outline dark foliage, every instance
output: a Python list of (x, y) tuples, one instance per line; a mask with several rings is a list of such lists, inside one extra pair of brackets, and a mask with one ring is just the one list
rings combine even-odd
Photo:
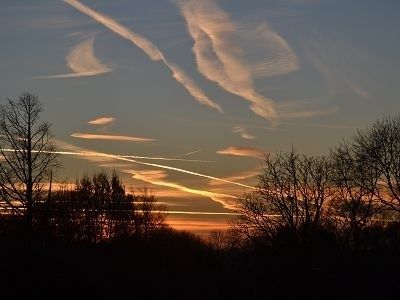
[(63, 188), (55, 192), (37, 204), (35, 211), (35, 228), (37, 234), (45, 235), (49, 238), (71, 242), (96, 243), (121, 239), (132, 236), (139, 238), (145, 238), (152, 232), (165, 226), (165, 208), (157, 203), (155, 196), (150, 194), (146, 189), (135, 193), (127, 194), (119, 178), (115, 172), (110, 177), (104, 172), (98, 172), (91, 176), (85, 175), (78, 181), (74, 190)]
[[(170, 229), (165, 222), (165, 208), (158, 205), (155, 197), (146, 190), (128, 194), (115, 172), (110, 177), (104, 172), (83, 176), (72, 190), (64, 188), (46, 194), (32, 187), (36, 197), (29, 212), (30, 225), (27, 229), (25, 213), (1, 214), (0, 221), (1, 290), (3, 299), (269, 299), (398, 299), (400, 294), (400, 274), (399, 168), (400, 130), (399, 118), (388, 118), (376, 122), (367, 131), (361, 131), (349, 142), (344, 142), (327, 156), (315, 157), (301, 155), (295, 151), (266, 156), (257, 191), (239, 198), (238, 216), (228, 231), (211, 233), (207, 241), (195, 235)], [(7, 204), (8, 196), (3, 194), (2, 204)], [(21, 205), (22, 213), (27, 210)]]

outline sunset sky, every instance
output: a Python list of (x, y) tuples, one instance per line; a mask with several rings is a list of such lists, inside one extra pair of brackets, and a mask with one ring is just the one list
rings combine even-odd
[(399, 112), (400, 76), (400, 2), (396, 0), (371, 1), (367, 0), (84, 0), (39, 0), (29, 1), (1, 0), (0, 19), (0, 91), (1, 102), (27, 91), (38, 95), (45, 109), (41, 119), (50, 122), (63, 165), (57, 172), (57, 180), (71, 182), (84, 173), (102, 169), (109, 171), (116, 170), (128, 188), (149, 187), (170, 212), (170, 225), (199, 232), (226, 227), (226, 221), (231, 218), (236, 199), (256, 184), (264, 154), (293, 147), (305, 154), (325, 154), (340, 141), (384, 115)]

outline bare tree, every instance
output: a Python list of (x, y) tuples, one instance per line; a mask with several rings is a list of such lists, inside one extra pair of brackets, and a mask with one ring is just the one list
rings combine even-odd
[(25, 216), (28, 228), (28, 230), (32, 230), (34, 208), (41, 195), (45, 182), (49, 177), (52, 169), (57, 166), (56, 156), (52, 142), (52, 136), (50, 132), (50, 124), (46, 122), (40, 122), (40, 114), (42, 111), (42, 106), (37, 96), (29, 93), (23, 93), (15, 100), (7, 99), (7, 103), (0, 105), (0, 152), (1, 156), (0, 167), (0, 177), (1, 199), (0, 205), (4, 208), (10, 210), (14, 213)]
[(381, 202), (400, 214), (400, 115), (393, 117), (386, 117), (380, 120), (375, 121), (370, 127), (365, 130), (359, 130), (357, 134), (351, 140), (351, 147), (358, 164), (363, 166), (362, 171), (359, 175), (365, 175), (363, 181), (364, 187), (370, 189), (373, 193)]
[(332, 196), (334, 190), (330, 183), (331, 169), (329, 159), (325, 157), (310, 157), (298, 154), (293, 150), (288, 153), (277, 153), (266, 157), (264, 164), (263, 174), (259, 176), (260, 181), (258, 186), (258, 190), (239, 199), (240, 204), (236, 226), (249, 236), (255, 236), (269, 239), (274, 236), (279, 228), (286, 228), (296, 233), (307, 234), (318, 228), (325, 220), (325, 204)]
[(331, 216), (335, 223), (338, 231), (349, 245), (355, 249), (359, 247), (361, 236), (363, 231), (366, 227), (374, 225), (381, 215), (383, 211), (381, 203), (376, 198), (371, 188), (377, 184), (378, 177), (375, 174), (374, 169), (367, 168), (364, 162), (357, 159), (353, 148), (347, 143), (343, 143), (338, 147), (331, 151), (332, 167), (332, 182), (335, 188), (335, 195), (330, 203), (331, 207), (335, 210)]

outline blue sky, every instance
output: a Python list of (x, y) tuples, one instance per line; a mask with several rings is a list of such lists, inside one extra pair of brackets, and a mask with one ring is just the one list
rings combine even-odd
[(86, 151), (135, 156), (142, 158), (104, 156), (62, 155), (64, 166), (58, 172), (58, 179), (72, 182), (83, 173), (98, 169), (117, 170), (127, 186), (148, 187), (174, 212), (170, 218), (176, 225), (207, 229), (222, 226), (230, 215), (188, 215), (180, 212), (230, 213), (236, 197), (257, 183), (256, 174), (260, 173), (262, 154), (295, 147), (305, 154), (324, 154), (341, 140), (386, 114), (398, 112), (400, 52), (398, 1), (268, 0), (147, 0), (17, 1), (3, 0), (0, 12), (0, 74), (1, 102), (27, 91), (37, 94), (45, 107), (42, 118), (51, 122), (58, 148), (63, 151), (78, 152)]

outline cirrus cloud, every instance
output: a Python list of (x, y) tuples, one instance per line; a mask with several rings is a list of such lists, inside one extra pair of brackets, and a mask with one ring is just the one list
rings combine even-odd
[(256, 137), (250, 134), (247, 130), (247, 129), (241, 126), (235, 126), (232, 130), (233, 133), (238, 133), (242, 138), (247, 139), (255, 139)]
[[(286, 41), (265, 24), (246, 33), (238, 28), (238, 24), (231, 20), (229, 15), (217, 5), (215, 1), (181, 0), (176, 0), (177, 5), (181, 12), (187, 24), (188, 31), (194, 41), (193, 50), (199, 72), (228, 92), (238, 96), (251, 103), (250, 108), (255, 114), (274, 123), (278, 117), (273, 100), (259, 93), (255, 88), (254, 77), (269, 76), (284, 74), (295, 70), (299, 68), (297, 57)], [(246, 55), (244, 44), (255, 44), (260, 45), (263, 56), (255, 62), (250, 62), (245, 59)]]
[(71, 136), (77, 138), (87, 139), (98, 140), (107, 140), (120, 141), (141, 142), (149, 142), (156, 141), (155, 139), (149, 138), (145, 138), (129, 136), (120, 135), (100, 134), (80, 133), (72, 133)]
[(230, 146), (230, 147), (220, 150), (217, 151), (218, 154), (226, 155), (241, 156), (257, 158), (263, 158), (265, 153), (262, 149), (258, 148), (250, 147), (244, 147)]
[(68, 78), (79, 77), (94, 76), (103, 74), (112, 71), (109, 67), (104, 64), (95, 56), (94, 49), (94, 37), (83, 41), (73, 48), (68, 54), (66, 58), (66, 62), (68, 67), (74, 72), (72, 73), (63, 74), (55, 75), (33, 77), (36, 79), (47, 79)]
[(151, 60), (164, 62), (162, 63), (169, 68), (172, 73), (172, 77), (180, 84), (200, 103), (217, 110), (221, 113), (223, 112), (220, 106), (209, 98), (203, 91), (180, 67), (168, 60), (160, 50), (149, 40), (124, 26), (115, 20), (90, 8), (76, 0), (63, 0), (63, 1), (94, 20), (103, 25), (113, 32), (134, 44), (136, 46), (144, 51), (148, 55)]
[(114, 117), (100, 117), (93, 120), (88, 121), (88, 124), (93, 125), (109, 125), (114, 123), (115, 119)]

